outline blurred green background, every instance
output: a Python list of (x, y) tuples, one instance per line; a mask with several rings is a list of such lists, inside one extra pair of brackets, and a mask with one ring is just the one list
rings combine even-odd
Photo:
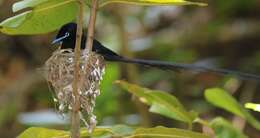
[[(105, 45), (124, 56), (145, 59), (152, 59), (185, 63), (195, 63), (213, 67), (218, 67), (242, 71), (251, 73), (260, 74), (260, 0), (210, 0), (204, 2), (208, 3), (209, 7), (183, 6), (161, 6), (147, 7), (128, 5), (110, 5), (99, 12), (96, 27), (95, 37)], [(228, 76), (220, 76), (208, 73), (178, 72), (163, 70), (148, 67), (108, 62), (106, 69), (106, 73), (101, 86), (101, 94), (97, 100), (95, 111), (100, 125), (128, 124), (128, 125), (149, 127), (161, 125), (170, 127), (187, 128), (182, 123), (148, 112), (148, 107), (141, 103), (137, 99), (113, 84), (115, 80), (122, 79), (149, 88), (163, 90), (175, 95), (188, 109), (192, 109), (202, 114), (201, 118), (210, 119), (218, 115), (226, 117), (234, 124), (252, 138), (260, 137), (260, 132), (245, 123), (245, 121), (222, 110), (217, 110), (206, 102), (203, 97), (204, 88), (220, 87), (229, 91), (242, 103), (250, 102), (260, 103), (260, 86), (258, 82), (243, 80)], [(29, 126), (43, 126), (53, 128), (69, 128), (62, 116), (56, 114), (57, 110), (53, 101), (53, 92), (44, 79), (43, 73), (39, 70), (57, 47), (50, 44), (56, 32), (43, 35), (27, 36), (14, 36), (0, 35), (0, 137), (10, 138), (16, 136)], [(0, 0), (0, 22), (12, 15), (11, 6), (16, 0)], [(259, 113), (253, 114), (260, 119)], [(194, 127), (199, 131), (204, 128)]]

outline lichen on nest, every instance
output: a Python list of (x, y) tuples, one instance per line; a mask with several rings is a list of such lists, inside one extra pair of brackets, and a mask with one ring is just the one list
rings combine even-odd
[[(80, 115), (82, 120), (90, 132), (96, 125), (96, 117), (93, 112), (94, 107), (96, 98), (100, 93), (99, 85), (103, 75), (105, 72), (105, 63), (103, 57), (93, 52), (86, 53), (82, 51), (80, 58), (80, 66), (78, 86), (78, 90), (80, 97)], [(74, 99), (73, 90), (72, 86), (74, 78), (75, 62), (75, 57), (74, 53), (72, 49), (57, 49), (52, 55), (45, 63), (44, 68), (46, 78), (53, 88), (55, 92), (55, 96), (54, 101), (58, 103), (58, 108), (59, 112), (63, 114), (67, 112), (72, 109), (72, 104)], [(86, 114), (86, 117), (83, 117), (83, 114)]]

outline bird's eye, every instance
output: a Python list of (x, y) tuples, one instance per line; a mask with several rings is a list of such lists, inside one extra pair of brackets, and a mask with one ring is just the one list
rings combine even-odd
[(71, 35), (67, 32), (65, 34), (65, 36), (69, 37), (67, 36)]

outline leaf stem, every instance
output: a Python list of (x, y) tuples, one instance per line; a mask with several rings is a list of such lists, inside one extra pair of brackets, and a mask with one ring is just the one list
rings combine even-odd
[(79, 114), (80, 110), (80, 95), (78, 89), (79, 85), (78, 83), (80, 79), (80, 58), (81, 52), (80, 48), (81, 42), (83, 23), (84, 5), (84, 1), (82, 0), (78, 0), (79, 4), (79, 14), (77, 24), (77, 28), (76, 41), (74, 54), (75, 56), (75, 63), (74, 78), (72, 86), (73, 90), (73, 99), (72, 103), (71, 122), (71, 137), (74, 138), (80, 138), (80, 118)]

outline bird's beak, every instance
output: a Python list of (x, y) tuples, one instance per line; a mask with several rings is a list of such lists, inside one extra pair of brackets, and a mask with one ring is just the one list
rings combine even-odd
[(59, 38), (55, 38), (57, 39), (53, 40), (51, 44), (53, 45), (58, 43), (62, 43), (62, 42), (65, 38), (69, 37), (69, 35), (65, 35)]

